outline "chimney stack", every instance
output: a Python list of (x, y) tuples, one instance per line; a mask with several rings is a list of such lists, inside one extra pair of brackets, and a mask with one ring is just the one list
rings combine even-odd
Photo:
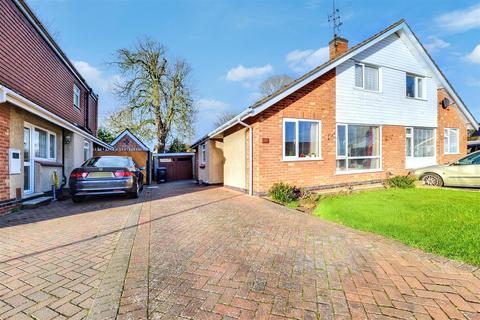
[(347, 51), (348, 51), (348, 40), (341, 37), (336, 36), (329, 42), (329, 46), (330, 60), (334, 59), (338, 56), (342, 54)]

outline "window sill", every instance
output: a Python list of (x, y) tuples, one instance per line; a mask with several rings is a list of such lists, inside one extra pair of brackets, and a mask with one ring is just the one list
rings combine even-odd
[(414, 100), (423, 101), (427, 101), (429, 100), (425, 98), (421, 98), (413, 97), (406, 96), (407, 99)]
[(368, 169), (366, 170), (358, 170), (340, 171), (336, 171), (335, 175), (342, 175), (355, 174), (368, 173), (372, 173), (383, 172), (383, 169)]
[(457, 153), (444, 153), (444, 155), (460, 155), (460, 152), (455, 152)]
[(298, 158), (284, 158), (283, 157), (282, 162), (286, 162), (307, 161), (320, 161), (325, 160), (321, 157), (300, 157)]
[(354, 86), (354, 88), (353, 86), (354, 90), (362, 91), (365, 92), (378, 94), (382, 94), (382, 91), (380, 91), (370, 90), (359, 87)]

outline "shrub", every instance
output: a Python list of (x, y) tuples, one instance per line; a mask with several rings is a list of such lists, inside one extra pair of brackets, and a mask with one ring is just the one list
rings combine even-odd
[(411, 176), (395, 176), (393, 177), (388, 179), (387, 182), (388, 186), (392, 187), (393, 188), (402, 188), (400, 189), (414, 188), (415, 186), (415, 178)]
[(274, 183), (270, 189), (269, 190), (269, 196), (275, 201), (285, 204), (295, 201), (299, 198), (301, 194), (301, 190), (295, 187), (285, 183), (281, 182), (277, 183)]

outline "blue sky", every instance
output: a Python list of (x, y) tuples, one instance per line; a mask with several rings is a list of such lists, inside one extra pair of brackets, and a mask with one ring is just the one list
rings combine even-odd
[[(213, 122), (219, 113), (227, 111), (239, 112), (259, 98), (258, 85), (264, 78), (276, 74), (286, 74), (297, 77), (325, 61), (327, 54), (326, 47), (333, 34), (326, 18), (331, 9), (331, 0), (263, 0), (259, 1), (207, 0), (175, 0), (170, 1), (138, 0), (28, 0), (28, 2), (57, 40), (60, 45), (95, 90), (100, 96), (100, 116), (123, 105), (111, 92), (112, 85), (118, 77), (117, 71), (108, 64), (114, 57), (115, 50), (124, 47), (131, 47), (139, 37), (148, 36), (168, 47), (171, 56), (184, 58), (192, 65), (193, 73), (194, 97), (199, 110), (196, 138), (213, 129)], [(337, 0), (344, 23), (340, 33), (354, 45), (400, 19), (405, 18), (424, 44), (476, 117), (480, 121), (480, 1), (469, 1), (433, 0), (429, 1)]]

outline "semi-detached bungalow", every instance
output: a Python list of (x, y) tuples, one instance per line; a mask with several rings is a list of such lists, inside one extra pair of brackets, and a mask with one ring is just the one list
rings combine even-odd
[(260, 100), (232, 119), (193, 144), (197, 154), (197, 179), (202, 183), (219, 184), (256, 194), (265, 194), (274, 182), (283, 181), (297, 186), (315, 189), (346, 185), (372, 183), (382, 181), (391, 175), (407, 174), (410, 169), (454, 160), (465, 154), (467, 149), (467, 129), (478, 129), (478, 123), (405, 21), (401, 20), (368, 39), (350, 48), (346, 39), (336, 37), (329, 43), (330, 60), (269, 96)]
[(0, 0), (0, 164), (0, 214), (19, 206), (26, 199), (40, 195), (51, 190), (55, 181), (54, 172), (60, 182), (67, 183), (70, 171), (92, 156), (94, 146), (111, 147), (96, 138), (98, 98), (24, 1), (20, 0)]

